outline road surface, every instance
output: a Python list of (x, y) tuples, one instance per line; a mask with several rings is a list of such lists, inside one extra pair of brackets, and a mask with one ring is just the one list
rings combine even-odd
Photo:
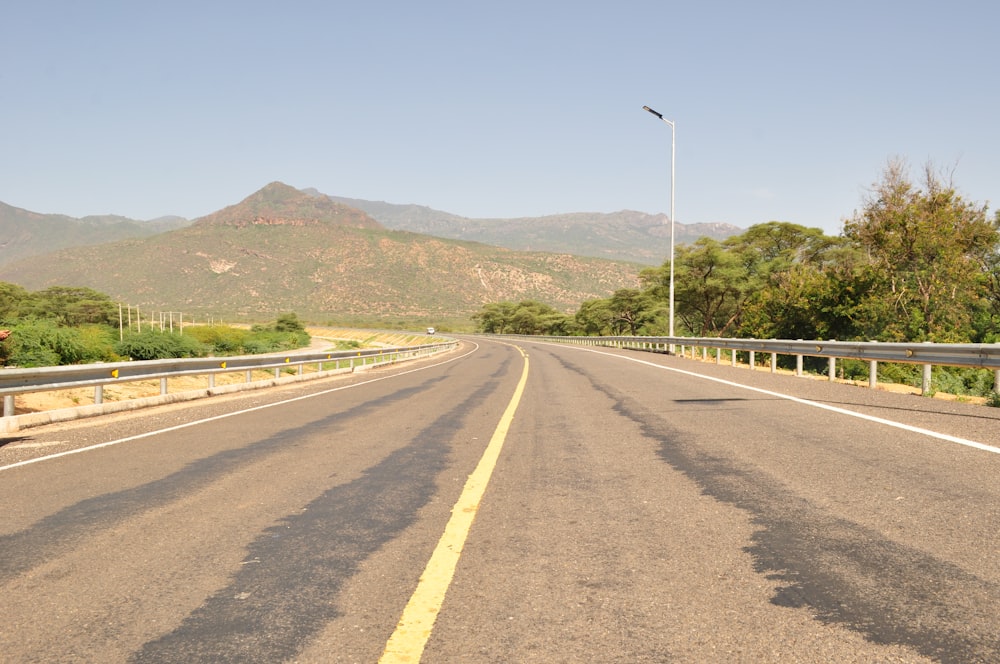
[(1000, 662), (1000, 410), (695, 362), (657, 354), (475, 339), (444, 357), (306, 384), (33, 429), (0, 440), (0, 662), (41, 662), (971, 662)]

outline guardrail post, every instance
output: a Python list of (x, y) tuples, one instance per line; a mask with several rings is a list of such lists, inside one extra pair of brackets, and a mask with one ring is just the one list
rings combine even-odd
[(165, 396), (168, 392), (168, 381), (167, 377), (162, 377), (160, 380), (160, 394)]
[(829, 381), (836, 381), (836, 358), (830, 357), (829, 359), (828, 376)]
[(103, 385), (96, 385), (94, 392), (94, 404), (98, 405), (103, 403)]
[(749, 366), (750, 370), (754, 370), (755, 368), (755, 351), (751, 350), (750, 352), (749, 350)]
[(869, 363), (869, 388), (875, 389), (877, 385), (877, 361), (872, 359)]
[(737, 351), (735, 350), (731, 350), (730, 352), (731, 366), (736, 368), (737, 364)]
[(252, 370), (247, 370), (246, 373), (246, 382), (248, 383), (252, 382)]
[(803, 373), (803, 355), (796, 355), (796, 377), (802, 377)]
[(208, 385), (209, 389), (213, 389), (215, 386), (215, 374), (214, 372), (210, 372), (208, 376)]
[(771, 373), (777, 373), (777, 353), (773, 352), (771, 354), (771, 362), (770, 367)]
[(1000, 369), (994, 370), (994, 388), (993, 386), (994, 392), (1000, 393)]
[(932, 391), (931, 381), (932, 369), (932, 365), (928, 364), (924, 364), (922, 374), (921, 393), (925, 396), (929, 395)]
[(716, 363), (717, 365), (721, 364), (722, 353), (722, 349), (721, 348), (717, 348), (715, 349), (716, 357)]
[(15, 413), (15, 399), (14, 395), (4, 395), (3, 402), (3, 417), (13, 417)]

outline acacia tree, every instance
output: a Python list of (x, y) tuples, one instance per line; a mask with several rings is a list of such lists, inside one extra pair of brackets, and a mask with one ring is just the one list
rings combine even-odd
[(581, 334), (589, 336), (602, 336), (612, 333), (612, 323), (614, 316), (611, 310), (609, 299), (594, 299), (583, 302), (574, 316), (575, 330)]
[[(738, 327), (743, 305), (751, 287), (746, 266), (736, 252), (716, 240), (705, 237), (690, 245), (681, 245), (675, 252), (675, 314), (684, 330), (697, 336), (723, 336)], [(646, 270), (642, 276), (643, 282), (658, 299), (665, 302), (669, 299), (669, 262), (657, 271)]]
[(20, 286), (9, 282), (0, 282), (0, 321), (8, 320), (12, 320), (18, 316), (25, 306), (31, 300), (32, 296), (27, 290)]
[(21, 315), (53, 319), (64, 325), (75, 326), (89, 323), (118, 326), (118, 306), (105, 294), (86, 287), (54, 286), (32, 293), (30, 298), (22, 308)]
[(486, 333), (541, 334), (564, 335), (569, 334), (572, 321), (570, 317), (547, 304), (531, 300), (526, 300), (516, 303), (507, 301), (487, 304), (471, 318), (477, 322), (480, 331)]
[(852, 276), (851, 265), (855, 264), (855, 251), (841, 238), (826, 236), (821, 230), (784, 222), (769, 222), (751, 227), (746, 233), (731, 239), (729, 243), (740, 254), (753, 282), (740, 322), (739, 336), (766, 338), (827, 338), (839, 334), (839, 308), (850, 294), (837, 286), (845, 270)]
[(625, 288), (617, 290), (609, 300), (607, 310), (610, 314), (610, 322), (613, 332), (621, 334), (637, 335), (642, 327), (656, 319), (657, 311), (657, 306), (654, 300), (649, 294), (636, 289)]
[(997, 219), (988, 219), (986, 206), (965, 201), (950, 184), (945, 184), (927, 166), (922, 190), (909, 181), (903, 162), (892, 161), (861, 210), (845, 223), (844, 235), (864, 253), (865, 261), (855, 275), (868, 289), (857, 301), (853, 317), (858, 323), (857, 336), (870, 339), (946, 342), (967, 341), (974, 335), (973, 324), (976, 310), (985, 307), (990, 260), (1000, 239)]
[(518, 306), (514, 302), (505, 301), (485, 304), (479, 312), (473, 314), (472, 318), (477, 324), (481, 332), (489, 334), (504, 334), (510, 332), (511, 320)]

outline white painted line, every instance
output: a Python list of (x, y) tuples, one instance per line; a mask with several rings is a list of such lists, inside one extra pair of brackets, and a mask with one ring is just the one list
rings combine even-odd
[(910, 425), (903, 423), (789, 395), (738, 383), (681, 369), (674, 368), (635, 358), (601, 351), (595, 349), (555, 343), (549, 344), (564, 348), (571, 348), (578, 351), (589, 352), (641, 364), (662, 370), (673, 372), (771, 396), (880, 424), (996, 454), (1000, 454), (1000, 448), (975, 441)]
[(285, 400), (189, 422), (174, 426), (76, 449), (26, 460), (0, 467), (1, 472), (37, 463), (117, 445), (226, 418), (247, 413), (283, 405), (377, 382), (429, 369), (465, 358), (478, 350), (479, 344), (474, 344), (474, 348), (465, 354), (433, 364), (356, 383)]

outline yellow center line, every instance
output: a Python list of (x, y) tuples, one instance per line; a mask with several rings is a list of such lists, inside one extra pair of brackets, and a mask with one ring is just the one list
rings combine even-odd
[(521, 399), (528, 375), (528, 356), (518, 347), (524, 359), (522, 375), (513, 395), (479, 463), (468, 479), (442, 535), (380, 659), (380, 664), (407, 663), (413, 664), (419, 661), (441, 607), (481, 500), (494, 469), (516, 410)]

